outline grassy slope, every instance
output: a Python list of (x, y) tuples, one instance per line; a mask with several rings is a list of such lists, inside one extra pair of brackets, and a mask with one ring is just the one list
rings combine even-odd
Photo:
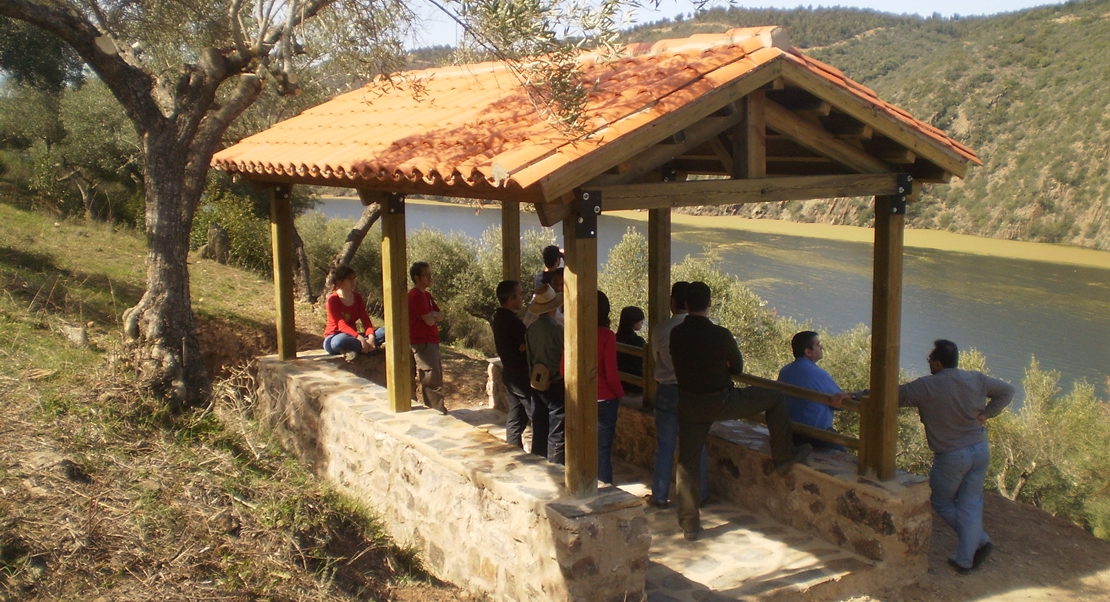
[[(145, 250), (141, 234), (63, 221), (0, 204), (0, 440), (0, 599), (197, 599), (214, 595), (226, 599), (455, 599), (449, 591), (427, 585), (411, 554), (386, 541), (369, 515), (306, 471), (236, 411), (224, 412), (228, 404), (243, 403), (235, 388), (245, 376), (223, 382), (221, 404), (215, 408), (170, 415), (155, 401), (141, 398), (127, 388), (128, 374), (114, 371), (110, 358), (117, 349), (120, 312), (138, 299), (143, 287)], [(249, 344), (267, 340), (264, 334), (250, 335), (260, 323), (271, 320), (272, 289), (268, 282), (236, 269), (205, 262), (193, 266), (194, 300), (205, 329), (232, 327), (240, 334), (240, 358), (262, 350)], [(90, 348), (70, 345), (55, 327), (62, 321), (89, 325)]]

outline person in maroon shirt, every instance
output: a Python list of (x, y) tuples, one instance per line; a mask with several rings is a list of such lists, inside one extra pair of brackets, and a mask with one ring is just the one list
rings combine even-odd
[[(324, 335), (323, 347), (329, 354), (336, 355), (342, 353), (348, 361), (353, 361), (359, 353), (371, 354), (384, 343), (385, 328), (375, 329), (366, 311), (364, 298), (355, 289), (356, 273), (350, 266), (342, 265), (336, 269), (333, 279), (334, 290), (326, 302), (327, 324)], [(359, 331), (356, 326), (360, 321), (364, 329), (364, 333)]]
[(408, 292), (410, 343), (414, 356), (415, 375), (421, 384), (422, 399), (425, 406), (446, 414), (442, 389), (443, 379), (439, 340), (438, 323), (444, 319), (444, 315), (428, 290), (432, 283), (432, 273), (428, 262), (415, 262), (410, 269), (410, 276), (415, 286)]

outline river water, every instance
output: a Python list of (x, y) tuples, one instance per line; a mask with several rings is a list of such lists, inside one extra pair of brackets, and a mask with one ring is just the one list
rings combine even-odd
[[(904, 276), (901, 367), (920, 375), (927, 371), (925, 359), (935, 338), (949, 338), (963, 348), (975, 347), (986, 355), (988, 367), (994, 375), (1018, 385), (1033, 355), (1044, 368), (1061, 371), (1061, 384), (1067, 391), (1076, 380), (1087, 379), (1106, 398), (1110, 363), (1110, 271), (1097, 268), (983, 256), (936, 250), (907, 247), (904, 256)], [(696, 228), (674, 224), (671, 261), (678, 263), (689, 254), (702, 255), (707, 244), (717, 248), (725, 270), (739, 278), (780, 314), (818, 325), (818, 331), (837, 333), (871, 321), (872, 244), (756, 232), (730, 228)], [(409, 231), (425, 226), (477, 238), (489, 227), (500, 223), (499, 204), (483, 210), (460, 205), (408, 203), (406, 210)], [(599, 264), (607, 262), (608, 252), (631, 226), (646, 235), (647, 222), (605, 214), (599, 220)], [(326, 199), (316, 208), (329, 217), (357, 219), (363, 207), (355, 200)], [(542, 228), (534, 214), (521, 212), (521, 230)]]

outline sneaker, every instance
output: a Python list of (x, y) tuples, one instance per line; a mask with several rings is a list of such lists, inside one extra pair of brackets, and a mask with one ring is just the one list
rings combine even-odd
[(775, 468), (778, 473), (785, 474), (790, 471), (791, 467), (795, 464), (802, 462), (809, 456), (813, 449), (811, 444), (806, 443), (795, 447), (793, 457), (788, 460), (775, 463)]
[(970, 575), (971, 569), (963, 567), (958, 564), (952, 559), (948, 559), (948, 564), (961, 575), (965, 576)]
[(344, 353), (344, 357), (346, 361), (351, 362), (355, 361), (358, 356), (358, 352), (354, 351), (348, 351)]
[(991, 542), (987, 542), (978, 548), (974, 554), (973, 558), (972, 569), (978, 569), (990, 555), (994, 547)]

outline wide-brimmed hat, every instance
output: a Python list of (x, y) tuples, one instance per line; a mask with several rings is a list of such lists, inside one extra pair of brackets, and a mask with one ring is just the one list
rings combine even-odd
[(528, 309), (529, 313), (542, 314), (554, 310), (562, 306), (563, 302), (563, 295), (556, 292), (549, 284), (542, 284), (535, 292), (533, 300)]

